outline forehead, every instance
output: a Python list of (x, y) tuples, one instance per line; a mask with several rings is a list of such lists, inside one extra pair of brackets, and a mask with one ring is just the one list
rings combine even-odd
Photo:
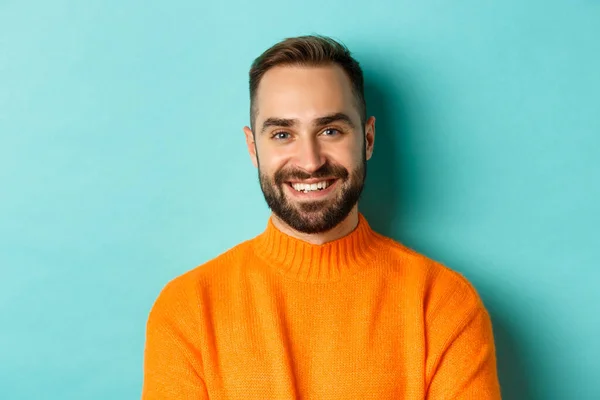
[(292, 118), (307, 122), (324, 115), (341, 112), (345, 113), (353, 119), (359, 120), (359, 115), (357, 110), (350, 80), (342, 68), (336, 65), (314, 67), (300, 66), (278, 66), (267, 71), (263, 76), (256, 93), (257, 123), (271, 117), (282, 118)]

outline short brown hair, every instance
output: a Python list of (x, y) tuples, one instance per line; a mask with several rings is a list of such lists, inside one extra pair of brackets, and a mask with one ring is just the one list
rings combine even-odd
[(316, 35), (288, 38), (272, 46), (253, 61), (249, 74), (250, 94), (250, 112), (251, 126), (253, 130), (257, 111), (254, 104), (257, 89), (264, 74), (270, 69), (276, 66), (290, 65), (319, 66), (330, 64), (338, 64), (349, 77), (357, 103), (362, 124), (366, 123), (366, 103), (364, 97), (364, 82), (362, 70), (358, 62), (354, 59), (346, 46), (328, 37)]

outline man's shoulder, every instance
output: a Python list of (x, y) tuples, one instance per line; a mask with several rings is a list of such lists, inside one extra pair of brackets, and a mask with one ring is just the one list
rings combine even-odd
[(183, 312), (180, 310), (187, 310), (194, 309), (200, 299), (213, 292), (211, 288), (219, 286), (222, 282), (226, 282), (230, 274), (242, 265), (250, 257), (251, 247), (251, 240), (247, 240), (238, 244), (215, 257), (169, 280), (161, 289), (152, 306), (151, 315), (165, 315), (171, 312)]
[(387, 264), (391, 273), (398, 276), (401, 280), (409, 279), (413, 284), (421, 286), (423, 291), (432, 298), (443, 298), (451, 295), (475, 303), (481, 303), (479, 295), (474, 286), (465, 275), (440, 261), (422, 253), (394, 239), (385, 236), (381, 236), (387, 243), (387, 253), (384, 257), (388, 260)]
[(242, 264), (244, 260), (248, 260), (251, 254), (252, 250), (251, 244), (252, 240), (246, 240), (228, 249), (215, 257), (204, 262), (172, 279), (168, 284), (184, 286), (191, 284), (195, 285), (222, 278), (234, 269)]

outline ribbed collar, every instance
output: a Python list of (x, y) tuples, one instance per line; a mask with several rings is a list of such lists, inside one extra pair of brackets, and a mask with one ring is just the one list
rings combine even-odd
[(386, 239), (372, 230), (364, 216), (360, 212), (358, 226), (349, 234), (336, 240), (320, 245), (312, 244), (288, 235), (280, 231), (273, 223), (273, 216), (269, 218), (266, 229), (263, 233), (252, 240), (256, 254), (262, 259), (285, 275), (303, 282), (326, 282), (337, 281), (345, 275), (356, 273), (358, 270), (372, 266), (376, 254)]

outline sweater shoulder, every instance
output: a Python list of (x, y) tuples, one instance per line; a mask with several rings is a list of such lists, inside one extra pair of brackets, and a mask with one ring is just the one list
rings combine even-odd
[(439, 261), (415, 250), (398, 241), (388, 237), (380, 235), (388, 250), (384, 252), (385, 262), (391, 270), (392, 274), (408, 279), (415, 285), (419, 286), (424, 298), (425, 306), (434, 310), (446, 301), (453, 299), (457, 306), (461, 303), (465, 306), (477, 308), (484, 307), (480, 297), (474, 286), (463, 274)]
[(206, 261), (187, 271), (177, 276), (167, 283), (167, 286), (183, 286), (209, 283), (207, 281), (218, 279), (230, 273), (234, 269), (240, 266), (243, 261), (248, 259), (252, 250), (251, 239), (242, 242), (227, 250), (215, 257)]
[(251, 240), (247, 240), (238, 244), (215, 257), (201, 264), (170, 279), (162, 288), (153, 305), (153, 309), (157, 310), (162, 309), (164, 305), (177, 303), (180, 304), (192, 304), (197, 302), (201, 298), (204, 291), (220, 281), (224, 281), (233, 270), (240, 267), (246, 259), (250, 256), (251, 248)]

